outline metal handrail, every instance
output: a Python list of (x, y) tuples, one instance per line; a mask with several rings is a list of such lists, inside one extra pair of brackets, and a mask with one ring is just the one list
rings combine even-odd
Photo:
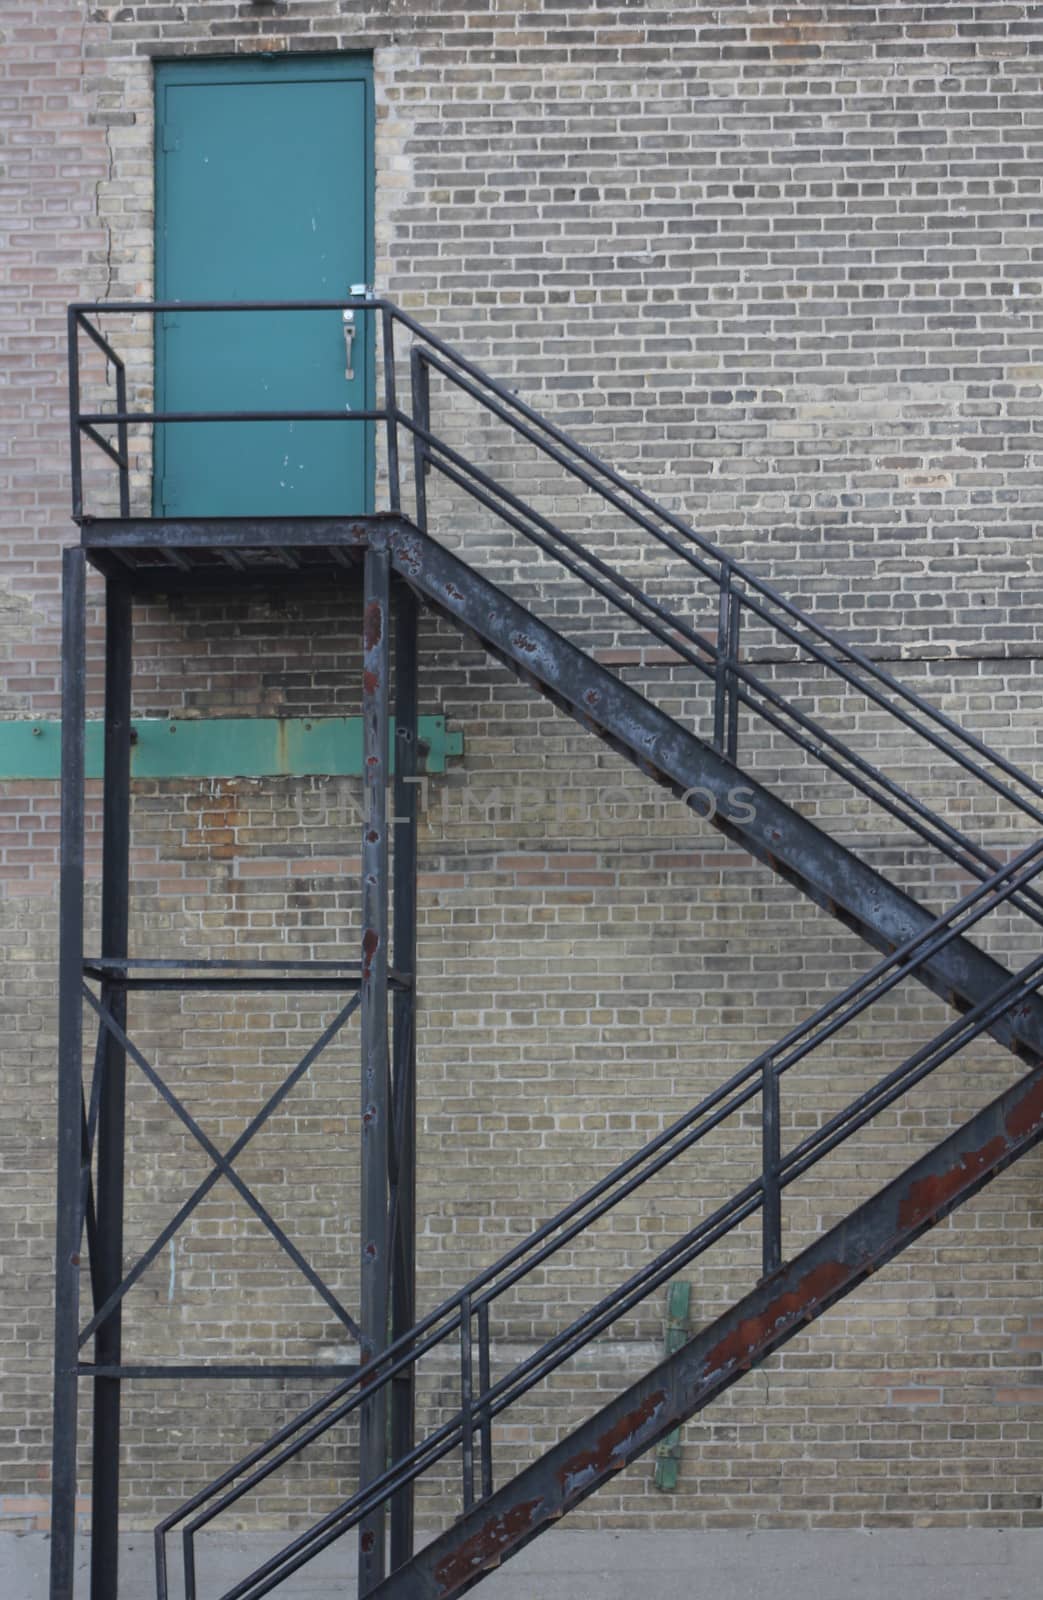
[[(488, 1369), (488, 1307), (493, 1301), (759, 1095), (775, 1108), (764, 1146), (777, 1152), (760, 1176), (494, 1384), (482, 1382), (457, 1413), (365, 1489), (344, 1502), (225, 1594), (221, 1600), (254, 1600), (462, 1443), (466, 1429), (487, 1431), (492, 1420), (668, 1278), (760, 1208), (765, 1216), (761, 1257), (766, 1273), (781, 1264), (781, 1191), (1034, 991), (1043, 973), (1043, 957), (1034, 960), (784, 1155), (778, 1148), (778, 1090), (782, 1077), (935, 955), (1034, 880), (1043, 869), (1043, 843), (1040, 839), (793, 1029), (495, 1263), (475, 1277), (353, 1377), (336, 1387), (214, 1480), (156, 1527), (158, 1595), (167, 1600), (165, 1536), (191, 1516), (184, 1532), (187, 1600), (195, 1600), (194, 1539), (199, 1531), (354, 1411), (361, 1402), (447, 1339), (482, 1310), (477, 1339), (483, 1368)], [(465, 1495), (474, 1489), (465, 1475)]]

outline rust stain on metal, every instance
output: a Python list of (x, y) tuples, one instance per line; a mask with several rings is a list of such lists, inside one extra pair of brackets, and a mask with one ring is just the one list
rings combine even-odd
[(976, 1177), (1001, 1158), (1007, 1148), (1006, 1140), (1001, 1135), (997, 1135), (978, 1150), (967, 1152), (953, 1165), (941, 1172), (924, 1177), (912, 1185), (899, 1206), (899, 1220), (902, 1227), (915, 1226), (938, 1211), (957, 1195)]
[(365, 670), (363, 676), (363, 681), (364, 693), (367, 695), (374, 695), (378, 692), (380, 684), (380, 677), (378, 673), (370, 670)]
[(523, 651), (528, 654), (534, 654), (538, 647), (536, 641), (528, 635), (521, 632), (514, 632), (511, 637), (512, 644), (518, 649)]
[(363, 1553), (368, 1554), (372, 1552), (375, 1544), (375, 1534), (368, 1530), (362, 1533), (360, 1540), (360, 1546)]
[(592, 708), (597, 705), (601, 697), (600, 690), (591, 688), (585, 691), (583, 698), (585, 703)]
[(706, 1359), (704, 1371), (709, 1374), (748, 1360), (784, 1324), (802, 1320), (809, 1311), (813, 1313), (824, 1298), (850, 1278), (850, 1268), (842, 1262), (826, 1262), (808, 1272), (794, 1288), (785, 1291), (770, 1302), (762, 1312), (744, 1319), (711, 1350)]
[(380, 836), (379, 832), (374, 829), (367, 830), (366, 838), (367, 842), (374, 844), (379, 842)]
[(591, 1483), (599, 1481), (607, 1472), (622, 1467), (640, 1444), (642, 1433), (662, 1412), (666, 1402), (666, 1391), (657, 1390), (600, 1436), (592, 1448), (584, 1451), (567, 1461), (558, 1473), (558, 1481), (566, 1499)]
[(375, 929), (366, 929), (362, 943), (363, 952), (362, 975), (365, 980), (371, 976), (372, 961), (379, 947), (380, 941), (379, 935)]
[(446, 582), (444, 586), (444, 592), (452, 599), (458, 601), (462, 601), (465, 597), (462, 591), (456, 585), (451, 582)]
[(434, 1569), (434, 1575), (442, 1593), (449, 1593), (457, 1586), (473, 1578), (475, 1573), (500, 1558), (501, 1553), (528, 1533), (543, 1502), (538, 1498), (521, 1502), (503, 1514), (489, 1518), (476, 1533), (462, 1543), (459, 1548), (446, 1556)]
[(375, 649), (380, 643), (383, 633), (383, 614), (382, 607), (379, 601), (374, 600), (367, 603), (364, 613), (364, 622), (363, 629), (364, 645), (367, 650)]
[(1041, 1080), (1017, 1103), (1008, 1116), (1005, 1123), (1008, 1134), (1015, 1139), (1021, 1138), (1034, 1131), (1043, 1121), (1043, 1080)]

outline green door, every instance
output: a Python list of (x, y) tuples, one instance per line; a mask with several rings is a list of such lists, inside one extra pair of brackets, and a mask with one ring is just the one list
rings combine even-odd
[[(369, 60), (348, 56), (299, 59), (163, 63), (157, 66), (157, 298), (163, 301), (337, 300), (370, 281), (372, 268), (372, 86)], [(158, 411), (365, 410), (373, 405), (373, 342), (370, 316), (356, 312), (350, 379), (342, 316), (329, 312), (166, 313), (156, 318), (156, 390)], [(179, 423), (156, 427), (154, 510), (173, 517), (325, 515), (363, 512), (372, 508), (372, 426), (363, 422)]]

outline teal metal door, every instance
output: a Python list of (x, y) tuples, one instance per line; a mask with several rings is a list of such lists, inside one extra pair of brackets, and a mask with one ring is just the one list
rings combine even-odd
[[(334, 300), (371, 281), (372, 268), (372, 86), (369, 60), (353, 57), (180, 63), (157, 66), (157, 298), (163, 301)], [(340, 312), (162, 314), (156, 321), (156, 386), (158, 411), (365, 410), (373, 404), (372, 319), (357, 313), (350, 379)], [(370, 423), (181, 423), (156, 426), (154, 507), (157, 514), (175, 517), (321, 515), (365, 512), (372, 507), (372, 440)]]

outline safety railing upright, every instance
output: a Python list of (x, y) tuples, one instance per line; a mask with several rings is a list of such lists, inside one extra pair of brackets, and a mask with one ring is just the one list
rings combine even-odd
[[(459, 1402), (456, 1411), (364, 1489), (352, 1494), (222, 1594), (219, 1600), (259, 1600), (408, 1484), (459, 1450), (463, 1507), (494, 1492), (493, 1421), (643, 1300), (751, 1217), (761, 1212), (761, 1271), (770, 1277), (783, 1263), (783, 1196), (787, 1188), (1038, 990), (1043, 977), (1043, 956), (1035, 956), (986, 999), (962, 1015), (786, 1151), (781, 1140), (781, 1090), (784, 1077), (915, 973), (920, 966), (1032, 883), (1043, 870), (1043, 843), (1040, 839), (750, 1062), (421, 1320), (355, 1376), (338, 1385), (218, 1476), (157, 1525), (155, 1543), (158, 1600), (170, 1600), (167, 1537), (181, 1525), (185, 1600), (198, 1600), (196, 1536), (352, 1414), (364, 1400), (457, 1335)], [(760, 1100), (760, 1173), (499, 1378), (491, 1378), (490, 1310), (499, 1299), (748, 1104)]]

